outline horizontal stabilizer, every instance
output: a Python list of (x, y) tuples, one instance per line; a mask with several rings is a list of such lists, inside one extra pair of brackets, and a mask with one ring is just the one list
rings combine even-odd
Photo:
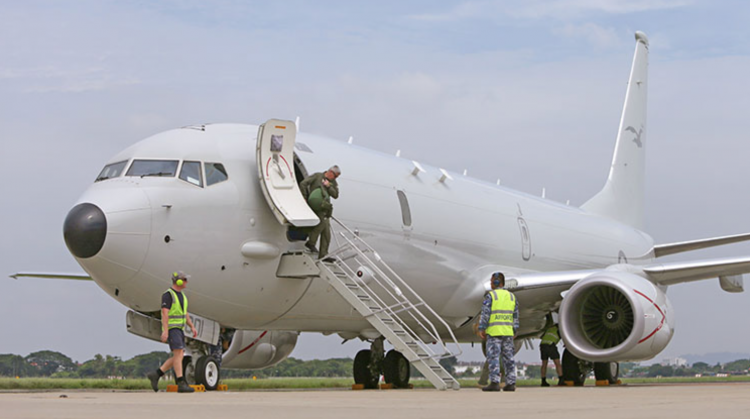
[[(745, 273), (750, 273), (750, 258), (728, 258), (724, 259), (716, 259), (701, 261), (679, 262), (647, 265), (642, 268), (649, 278), (659, 285), (671, 285), (688, 282), (719, 277), (725, 277), (722, 288), (726, 290), (729, 288), (735, 290), (742, 287), (741, 279), (741, 275)], [(740, 275), (739, 282), (736, 278)]]
[(720, 237), (696, 240), (658, 245), (654, 246), (653, 250), (655, 258), (683, 252), (696, 250), (750, 240), (750, 233), (740, 234)]
[(19, 272), (9, 276), (14, 279), (25, 278), (32, 278), (55, 279), (78, 280), (93, 280), (90, 276), (86, 274), (73, 274), (51, 273), (41, 273), (23, 272)]

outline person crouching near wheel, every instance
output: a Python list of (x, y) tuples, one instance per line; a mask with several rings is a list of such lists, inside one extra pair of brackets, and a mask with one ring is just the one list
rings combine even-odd
[(184, 333), (185, 324), (189, 325), (193, 333), (193, 338), (197, 337), (197, 332), (187, 312), (188, 304), (187, 297), (181, 292), (187, 287), (187, 283), (190, 276), (180, 271), (172, 273), (172, 287), (162, 295), (161, 314), (162, 331), (161, 342), (168, 342), (172, 355), (158, 370), (147, 374), (154, 391), (158, 392), (158, 381), (169, 369), (173, 369), (178, 386), (178, 393), (190, 393), (196, 391), (189, 386), (183, 375), (182, 363), (184, 355), (185, 342)]

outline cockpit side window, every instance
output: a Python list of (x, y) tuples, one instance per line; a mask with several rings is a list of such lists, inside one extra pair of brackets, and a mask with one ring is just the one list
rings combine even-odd
[(200, 162), (194, 161), (185, 161), (182, 166), (180, 173), (179, 178), (187, 182), (200, 187), (203, 187), (201, 168)]
[(138, 176), (143, 177), (147, 176), (166, 177), (174, 177), (176, 174), (178, 164), (178, 160), (134, 160), (126, 175), (129, 176)]
[(126, 161), (117, 162), (106, 165), (100, 173), (95, 180), (95, 182), (102, 181), (107, 179), (114, 178), (121, 176), (124, 169), (127, 163), (127, 159)]
[(228, 179), (228, 174), (222, 163), (205, 163), (206, 177), (206, 185), (210, 186), (217, 183), (225, 181)]

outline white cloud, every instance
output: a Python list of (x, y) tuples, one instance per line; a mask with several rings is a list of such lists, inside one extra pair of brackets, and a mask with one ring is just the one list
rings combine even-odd
[(563, 36), (576, 39), (582, 39), (598, 48), (608, 48), (622, 43), (622, 40), (617, 31), (611, 27), (603, 27), (594, 23), (589, 22), (580, 25), (568, 24), (561, 28), (553, 31), (556, 33)]
[(417, 20), (443, 22), (482, 18), (487, 19), (496, 19), (504, 17), (523, 20), (535, 20), (549, 18), (561, 20), (584, 17), (591, 14), (598, 13), (617, 15), (630, 13), (679, 8), (691, 4), (692, 0), (558, 0), (554, 1), (536, 0), (519, 1), (507, 0), (496, 0), (492, 1), (469, 1), (460, 4), (448, 11), (440, 13), (414, 15), (410, 17)]

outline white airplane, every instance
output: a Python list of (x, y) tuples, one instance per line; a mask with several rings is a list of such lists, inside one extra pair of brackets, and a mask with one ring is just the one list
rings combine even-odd
[[(112, 297), (132, 310), (127, 315), (128, 331), (158, 341), (160, 296), (170, 285), (170, 272), (181, 269), (192, 275), (187, 292), (199, 337), (188, 342), (187, 377), (215, 389), (220, 369), (208, 355), (208, 344), (216, 344), (220, 327), (237, 331), (223, 357), (222, 367), (258, 369), (276, 364), (291, 354), (299, 332), (317, 332), (370, 340), (373, 348), (359, 352), (354, 361), (354, 381), (367, 387), (375, 386), (382, 371), (386, 381), (398, 386), (408, 385), (410, 365), (418, 368), (438, 389), (458, 388), (458, 383), (437, 364), (437, 359), (457, 353), (457, 343), (480, 341), (473, 331), (491, 273), (503, 272), (520, 305), (520, 328), (516, 337), (517, 349), (526, 340), (538, 337), (557, 311), (566, 349), (563, 358), (566, 379), (581, 385), (591, 366), (598, 380), (617, 381), (619, 361), (651, 359), (664, 349), (674, 334), (675, 315), (666, 294), (668, 285), (718, 277), (722, 288), (730, 293), (743, 291), (742, 274), (750, 272), (750, 258), (664, 263), (656, 260), (665, 255), (748, 240), (750, 234), (658, 245), (643, 231), (644, 159), (647, 137), (646, 118), (648, 38), (639, 31), (610, 173), (602, 190), (578, 209), (398, 157), (379, 153), (344, 142), (298, 132), (296, 123), (273, 119), (260, 126), (225, 124), (190, 126), (161, 133), (141, 141), (114, 156), (68, 214), (64, 226), (65, 243), (87, 275), (18, 273), (14, 277), (31, 276), (91, 279)], [(298, 183), (309, 174), (325, 170), (335, 163), (341, 167), (340, 198), (334, 202), (332, 262), (320, 260), (303, 247), (299, 232), (320, 222), (300, 194)], [(395, 347), (386, 355), (382, 352), (385, 338)]]

